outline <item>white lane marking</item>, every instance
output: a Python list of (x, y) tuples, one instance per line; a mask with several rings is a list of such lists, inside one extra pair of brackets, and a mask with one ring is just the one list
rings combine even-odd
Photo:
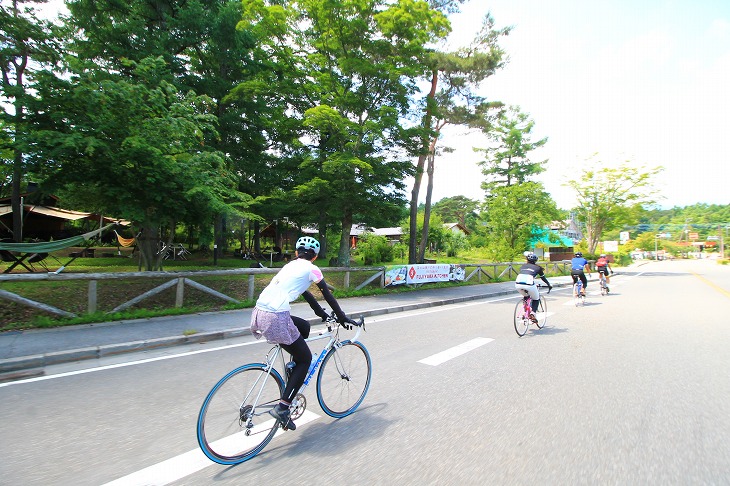
[(417, 362), (429, 365), (436, 366), (480, 347), (494, 340), (490, 338), (476, 338), (431, 356), (423, 359)]
[[(186, 477), (212, 465), (216, 465), (199, 448), (190, 451), (105, 484), (104, 486), (161, 486)], [(321, 417), (311, 411), (306, 411), (296, 422), (297, 426), (302, 426)], [(226, 443), (231, 442), (239, 446), (246, 438), (242, 432), (221, 440)], [(285, 432), (279, 428), (275, 438)]]

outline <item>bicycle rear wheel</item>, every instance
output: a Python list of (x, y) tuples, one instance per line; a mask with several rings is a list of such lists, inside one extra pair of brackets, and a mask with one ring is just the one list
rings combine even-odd
[(536, 326), (541, 330), (547, 322), (547, 307), (545, 295), (541, 295), (539, 301), (538, 310), (536, 314), (537, 320)]
[(367, 350), (361, 343), (346, 341), (341, 346), (332, 348), (322, 362), (317, 381), (316, 389), (319, 405), (326, 414), (335, 418), (344, 417), (354, 412), (363, 400), (369, 388), (371, 377), (371, 359)]
[(524, 299), (517, 302), (515, 309), (514, 318), (514, 327), (516, 332), (518, 336), (522, 336), (526, 333), (529, 326), (529, 315), (526, 313)]
[(581, 303), (581, 299), (582, 285), (576, 284), (573, 286), (574, 302), (575, 306), (577, 306)]
[(284, 383), (277, 371), (272, 369), (268, 375), (263, 364), (248, 364), (231, 371), (216, 384), (205, 398), (198, 417), (197, 430), (198, 443), (207, 457), (220, 464), (228, 465), (241, 463), (255, 456), (271, 441), (278, 429), (278, 422), (267, 413), (279, 402), (284, 389)]

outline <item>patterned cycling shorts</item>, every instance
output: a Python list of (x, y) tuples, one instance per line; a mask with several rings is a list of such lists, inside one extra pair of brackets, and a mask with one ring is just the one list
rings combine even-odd
[(258, 308), (254, 308), (251, 318), (251, 331), (255, 338), (259, 339), (263, 336), (269, 343), (276, 344), (283, 344), (287, 345), (291, 344), (299, 338), (300, 332), (294, 324), (288, 311), (281, 312), (277, 313), (264, 311)]

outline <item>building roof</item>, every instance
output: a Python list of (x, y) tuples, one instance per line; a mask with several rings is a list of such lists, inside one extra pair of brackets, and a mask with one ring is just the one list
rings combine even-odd
[(443, 225), (444, 229), (451, 230), (451, 231), (455, 230), (459, 230), (465, 234), (467, 235), (471, 233), (470, 232), (466, 227), (461, 224), (457, 222), (453, 223), (444, 223)]

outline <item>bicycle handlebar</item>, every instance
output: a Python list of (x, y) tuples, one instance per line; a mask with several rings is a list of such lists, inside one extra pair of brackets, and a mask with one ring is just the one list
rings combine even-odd
[(335, 323), (342, 325), (350, 325), (358, 327), (364, 326), (364, 318), (362, 315), (357, 321), (352, 319), (348, 317), (343, 323), (339, 322), (337, 318), (334, 314), (327, 314), (325, 321), (329, 324)]
[(552, 288), (552, 286), (537, 284), (538, 289), (543, 288), (548, 288), (548, 295), (551, 292)]

